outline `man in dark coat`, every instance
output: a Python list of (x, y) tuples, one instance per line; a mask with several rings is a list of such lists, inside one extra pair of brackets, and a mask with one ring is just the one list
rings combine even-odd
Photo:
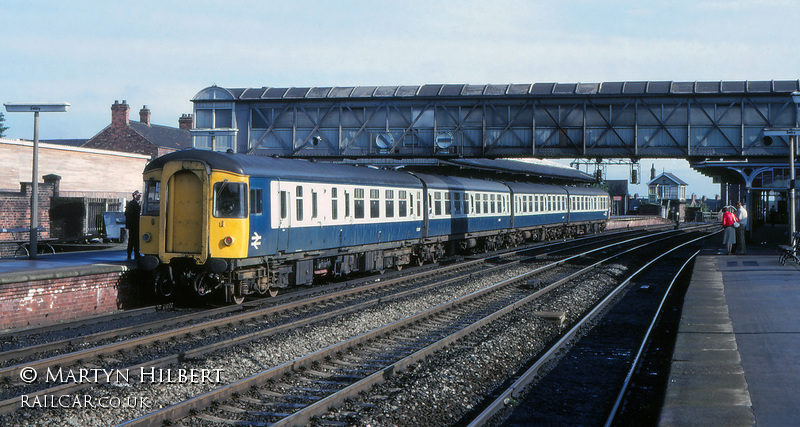
[(137, 260), (140, 257), (139, 248), (139, 220), (141, 208), (139, 201), (141, 197), (141, 193), (137, 190), (132, 193), (132, 198), (126, 205), (125, 211), (126, 225), (128, 233), (127, 259), (130, 260), (132, 252)]

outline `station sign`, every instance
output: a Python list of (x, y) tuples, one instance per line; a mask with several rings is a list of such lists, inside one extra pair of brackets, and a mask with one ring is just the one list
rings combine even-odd
[(70, 104), (68, 103), (5, 103), (4, 105), (8, 112), (66, 112)]

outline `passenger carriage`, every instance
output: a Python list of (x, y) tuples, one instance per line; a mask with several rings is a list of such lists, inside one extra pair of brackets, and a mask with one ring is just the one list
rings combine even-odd
[(600, 190), (484, 180), (388, 170), (200, 150), (186, 150), (165, 155), (150, 162), (144, 170), (145, 192), (140, 228), (144, 268), (155, 272), (156, 293), (168, 296), (176, 284), (201, 295), (223, 288), (227, 299), (239, 302), (250, 293), (275, 295), (280, 287), (309, 284), (319, 275), (341, 276), (357, 271), (372, 272), (416, 263), (433, 262), (448, 252), (486, 250), (518, 244), (527, 239), (541, 240), (601, 230), (608, 215), (607, 195)]

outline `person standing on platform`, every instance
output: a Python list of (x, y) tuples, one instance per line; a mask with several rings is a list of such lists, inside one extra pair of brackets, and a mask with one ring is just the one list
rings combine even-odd
[(740, 226), (736, 230), (736, 241), (737, 245), (736, 250), (736, 254), (741, 255), (746, 255), (746, 245), (745, 241), (746, 237), (746, 229), (748, 222), (748, 214), (745, 205), (741, 202), (737, 202), (736, 205), (737, 208), (736, 215), (739, 221)]
[(140, 259), (139, 246), (139, 222), (141, 207), (139, 200), (141, 196), (140, 192), (137, 190), (132, 193), (132, 198), (126, 205), (125, 211), (126, 225), (128, 233), (127, 259), (131, 261), (131, 254), (134, 254), (135, 259)]
[(731, 255), (733, 245), (736, 239), (736, 234), (734, 225), (739, 222), (738, 220), (733, 212), (733, 207), (727, 206), (723, 208), (724, 211), (722, 219), (722, 224), (724, 228), (723, 235), (723, 244), (726, 245), (727, 251), (727, 255)]

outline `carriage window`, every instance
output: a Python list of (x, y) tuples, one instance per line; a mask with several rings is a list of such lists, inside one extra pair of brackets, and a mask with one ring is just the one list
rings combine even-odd
[(287, 211), (288, 204), (287, 201), (287, 192), (285, 191), (280, 191), (280, 218), (282, 219), (286, 219), (288, 214)]
[(262, 214), (263, 208), (262, 189), (250, 189), (250, 214)]
[(313, 219), (318, 217), (318, 194), (317, 192), (312, 190), (311, 195), (312, 207), (312, 211), (311, 218)]
[(454, 212), (456, 214), (461, 214), (461, 193), (456, 192), (453, 194)]
[(356, 188), (354, 196), (354, 214), (355, 218), (364, 218), (365, 214), (364, 188)]
[(146, 182), (145, 186), (144, 201), (142, 215), (158, 216), (160, 211), (160, 181), (155, 181), (151, 180)]
[(370, 218), (378, 218), (380, 215), (380, 208), (379, 199), (380, 191), (376, 189), (372, 189), (370, 192)]
[(385, 190), (385, 214), (387, 218), (394, 217), (394, 190)]
[(462, 213), (464, 214), (468, 214), (469, 212), (469, 203), (466, 192), (465, 194), (464, 192), (462, 195), (462, 205), (463, 203), (462, 209)]
[(245, 218), (247, 215), (246, 204), (247, 206), (246, 197), (247, 191), (245, 183), (235, 183), (224, 181), (215, 184), (214, 189), (214, 216), (220, 218)]
[[(418, 191), (417, 193), (416, 202), (416, 209), (417, 215), (421, 215), (422, 214), (421, 203), (422, 199), (421, 194), (422, 193)], [(412, 197), (412, 206), (413, 204), (413, 195)]]
[(493, 193), (490, 197), (491, 202), (490, 205), (490, 209), (491, 213), (496, 213), (496, 209), (495, 196)]
[(407, 197), (407, 192), (404, 190), (400, 190), (398, 193), (399, 202), (398, 200), (398, 216), (403, 217), (407, 217), (407, 204), (408, 206)]
[(344, 199), (345, 207), (345, 218), (349, 218), (351, 214), (350, 211), (350, 193), (346, 191), (344, 194), (345, 194), (345, 201)]
[(437, 216), (442, 214), (442, 196), (441, 192), (436, 192), (434, 193), (435, 205), (435, 215), (438, 215)]
[(488, 205), (489, 195), (487, 194), (483, 194), (482, 198), (483, 202), (483, 213), (489, 213), (489, 203)]
[(331, 188), (331, 216), (333, 220), (339, 219), (338, 218), (338, 192), (336, 187)]
[(296, 217), (297, 221), (303, 221), (303, 186), (296, 186)]
[(444, 211), (445, 215), (450, 215), (451, 213), (451, 196), (450, 192), (445, 192), (444, 195)]

